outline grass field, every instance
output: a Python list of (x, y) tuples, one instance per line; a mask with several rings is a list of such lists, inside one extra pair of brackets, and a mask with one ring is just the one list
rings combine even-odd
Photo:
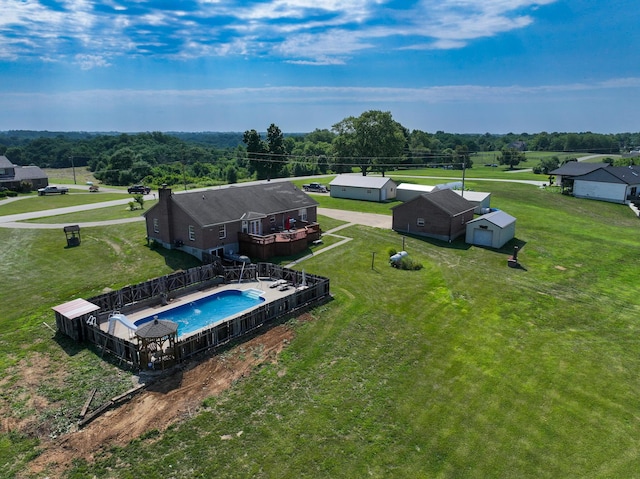
[[(385, 261), (389, 248), (401, 249), (402, 237), (390, 231), (352, 225), (339, 233), (355, 239), (343, 247), (319, 254), (299, 265), (309, 272), (330, 277), (333, 301), (311, 312), (316, 320), (295, 325), (296, 336), (275, 364), (260, 367), (221, 396), (206, 399), (197, 415), (162, 434), (151, 434), (99, 457), (95, 463), (77, 462), (68, 477), (164, 478), (168, 477), (349, 478), (359, 477), (478, 478), (638, 477), (640, 469), (640, 380), (637, 374), (640, 363), (637, 281), (639, 219), (625, 206), (565, 197), (554, 191), (513, 183), (482, 182), (482, 191), (492, 191), (492, 205), (515, 216), (522, 269), (506, 268), (511, 243), (501, 251), (406, 237), (405, 249), (425, 268), (410, 272), (390, 268)], [(103, 396), (127, 388), (128, 375), (90, 351), (56, 339), (42, 321), (53, 322), (49, 307), (74, 297), (88, 297), (107, 287), (114, 288), (192, 265), (189, 257), (146, 249), (143, 228), (139, 224), (87, 229), (81, 248), (65, 249), (61, 232), (0, 229), (0, 260), (6, 272), (0, 279), (4, 297), (0, 329), (0, 347), (9, 353), (0, 360), (3, 387), (0, 399), (14, 415), (36, 414), (59, 423), (55, 431), (62, 432), (70, 414), (79, 409), (91, 384), (100, 384)], [(25, 434), (0, 434), (0, 475), (13, 476), (33, 457), (35, 441)], [(46, 359), (47, 374), (42, 376), (41, 393), (50, 400), (50, 411), (29, 411), (16, 367), (24, 362)], [(220, 439), (233, 433), (234, 440)]]

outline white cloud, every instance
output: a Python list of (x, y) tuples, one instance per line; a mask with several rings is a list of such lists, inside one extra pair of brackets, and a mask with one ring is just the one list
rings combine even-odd
[(93, 55), (79, 54), (75, 56), (75, 62), (80, 65), (82, 70), (89, 70), (98, 67), (107, 67), (111, 65), (104, 57), (97, 55)]
[[(0, 57), (10, 59), (21, 56), (50, 57), (80, 54), (101, 57), (143, 54), (179, 58), (215, 55), (278, 55), (285, 61), (307, 64), (331, 64), (343, 62), (348, 57), (364, 49), (417, 48), (445, 49), (462, 47), (472, 40), (526, 27), (534, 21), (532, 15), (536, 8), (558, 0), (424, 0), (403, 5), (380, 0), (276, 0), (250, 3), (234, 1), (199, 0), (197, 11), (189, 11), (186, 4), (175, 10), (156, 7), (153, 2), (114, 0), (67, 0), (62, 3), (64, 10), (48, 8), (35, 0), (25, 0), (21, 2), (0, 1)], [(404, 40), (399, 44), (387, 40), (391, 38)]]

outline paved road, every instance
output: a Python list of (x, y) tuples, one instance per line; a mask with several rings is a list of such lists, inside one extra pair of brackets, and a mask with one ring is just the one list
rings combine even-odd
[[(127, 204), (132, 200), (128, 196), (123, 199), (91, 204), (4, 216), (0, 216), (0, 228), (33, 229), (58, 229), (64, 227), (63, 223), (23, 223), (22, 221), (96, 209)], [(336, 219), (347, 222), (381, 228), (390, 229), (392, 224), (392, 217), (389, 215), (355, 212), (324, 208), (318, 208), (318, 213)], [(143, 221), (143, 216), (96, 222), (73, 223), (83, 227), (88, 227), (110, 225)], [(469, 181), (486, 181), (513, 182), (541, 186), (546, 183), (542, 181), (478, 178), (465, 178)], [(405, 178), (424, 178), (459, 181), (460, 177), (438, 177), (401, 175)], [(213, 188), (209, 187), (189, 190), (191, 192), (231, 187), (235, 185), (224, 185)], [(261, 180), (242, 184), (243, 185), (265, 183)], [(9, 202), (16, 199), (0, 200), (0, 206)], [(145, 195), (146, 200), (154, 199), (156, 194)], [(274, 182), (292, 180), (289, 178), (270, 180)], [(180, 194), (185, 192), (174, 188), (174, 194)], [(77, 189), (85, 189), (84, 185), (76, 185)], [(318, 175), (307, 178), (318, 178)], [(19, 199), (28, 199), (28, 197), (23, 197)], [(120, 192), (124, 190), (113, 190)]]

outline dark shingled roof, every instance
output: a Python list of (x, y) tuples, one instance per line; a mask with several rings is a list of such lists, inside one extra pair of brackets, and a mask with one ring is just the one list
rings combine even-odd
[(454, 216), (475, 208), (475, 205), (449, 189), (442, 190), (437, 190), (421, 195), (425, 200), (431, 203), (448, 214)]
[(15, 181), (31, 180), (38, 179), (44, 179), (48, 178), (47, 174), (40, 168), (36, 166), (26, 166), (22, 167), (15, 167)]
[(548, 173), (551, 175), (574, 176), (580, 176), (602, 168), (607, 168), (610, 166), (606, 163), (592, 163), (572, 161), (566, 163), (560, 167)]
[(247, 219), (254, 219), (298, 209), (317, 206), (317, 202), (308, 195), (297, 188), (289, 181), (282, 182), (269, 182), (261, 184), (248, 186), (234, 186), (201, 192), (174, 194), (171, 198), (175, 205), (187, 213), (201, 226), (220, 224)]
[(625, 166), (623, 167), (609, 167), (594, 171), (584, 175), (579, 178), (581, 180), (598, 182), (603, 183), (613, 183), (636, 184), (640, 184), (640, 167), (630, 166)]

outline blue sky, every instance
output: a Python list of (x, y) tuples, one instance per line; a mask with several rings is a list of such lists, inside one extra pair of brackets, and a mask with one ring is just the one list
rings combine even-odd
[(431, 132), (480, 133), (589, 131), (607, 133), (640, 131), (640, 10), (636, 0), (406, 0), (160, 0), (0, 0), (0, 130), (22, 129), (64, 131), (264, 131), (273, 122), (285, 132), (305, 132), (331, 126), (346, 117), (374, 109), (388, 111), (407, 128)]

